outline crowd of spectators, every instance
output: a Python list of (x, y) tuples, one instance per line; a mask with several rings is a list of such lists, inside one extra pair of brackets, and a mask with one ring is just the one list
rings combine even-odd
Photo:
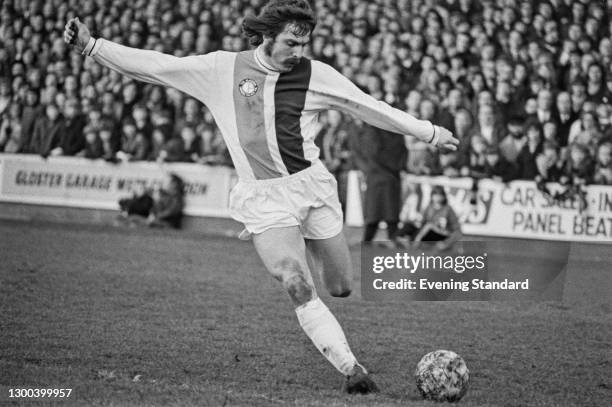
[[(589, 183), (612, 184), (612, 0), (477, 1), (471, 0), (312, 0), (318, 19), (308, 56), (331, 64), (365, 91), (421, 119), (429, 119), (452, 130), (463, 142), (458, 152), (439, 152), (426, 144), (407, 137), (409, 155), (405, 166), (409, 173), (509, 180), (556, 181), (573, 185)], [(223, 49), (233, 51), (247, 49), (247, 41), (241, 36), (240, 23), (244, 14), (257, 13), (266, 0), (137, 0), (130, 2), (115, 0), (4, 0), (0, 20), (0, 152), (69, 155), (110, 160), (186, 161), (211, 164), (228, 164), (229, 156), (211, 114), (198, 102), (173, 89), (139, 83), (111, 71), (70, 50), (61, 37), (66, 20), (78, 15), (94, 34), (126, 45), (183, 56)], [(365, 128), (361, 122), (333, 112), (323, 116), (318, 142), (327, 165), (338, 174), (354, 168), (351, 137)]]
[[(452, 130), (462, 140), (459, 152), (441, 152), (413, 138), (407, 138), (409, 155), (406, 166), (409, 173), (423, 175), (470, 176), (476, 179), (493, 178), (505, 182), (517, 179), (537, 180), (540, 185), (547, 181), (556, 181), (573, 187), (589, 183), (612, 184), (612, 1), (561, 0), (551, 1), (434, 1), (340, 1), (333, 5), (321, 0), (319, 6), (321, 22), (313, 41), (313, 51), (316, 57), (332, 64), (369, 93), (422, 119), (429, 119)], [(340, 172), (352, 166), (350, 155), (339, 161), (339, 152), (351, 145), (339, 133), (353, 134), (362, 130), (351, 121), (334, 117), (322, 132), (328, 137), (322, 141), (324, 155)]]

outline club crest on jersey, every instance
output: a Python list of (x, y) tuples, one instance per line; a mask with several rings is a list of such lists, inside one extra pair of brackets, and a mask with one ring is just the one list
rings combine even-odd
[(239, 84), (239, 90), (242, 95), (246, 97), (250, 97), (256, 94), (258, 90), (258, 86), (256, 82), (251, 79), (247, 78), (242, 80)]

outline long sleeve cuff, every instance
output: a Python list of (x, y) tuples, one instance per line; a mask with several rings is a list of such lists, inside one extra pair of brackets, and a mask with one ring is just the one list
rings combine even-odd
[(95, 40), (91, 35), (90, 38), (88, 42), (82, 52), (82, 55), (87, 56), (88, 56), (92, 49), (96, 41)]
[(434, 146), (437, 146), (439, 142), (441, 130), (440, 128), (432, 123), (431, 122), (433, 129), (433, 133), (430, 140), (429, 139), (428, 143)]
[(102, 39), (96, 39), (92, 37), (91, 36), (88, 42), (88, 43), (82, 52), (82, 55), (89, 56), (93, 57), (98, 51), (100, 48), (103, 41)]

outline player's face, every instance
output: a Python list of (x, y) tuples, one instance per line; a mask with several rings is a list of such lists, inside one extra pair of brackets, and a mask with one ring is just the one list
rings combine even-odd
[(294, 33), (294, 25), (288, 24), (282, 32), (278, 34), (275, 39), (269, 38), (265, 38), (264, 43), (264, 49), (273, 67), (282, 72), (287, 72), (292, 70), (300, 61), (304, 54), (306, 46), (310, 43), (310, 33), (306, 33), (305, 35), (299, 36)]

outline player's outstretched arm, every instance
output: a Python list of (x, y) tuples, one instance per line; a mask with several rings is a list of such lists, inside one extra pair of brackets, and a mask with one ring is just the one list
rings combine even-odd
[(386, 103), (375, 99), (362, 91), (348, 79), (328, 65), (313, 60), (312, 69), (311, 91), (321, 102), (321, 107), (342, 110), (374, 126), (397, 133), (410, 135), (435, 146), (455, 151), (460, 141), (454, 137), (450, 131), (425, 120), (419, 120), (407, 113), (392, 107)]
[(86, 25), (77, 18), (69, 19), (65, 27), (63, 40), (85, 56), (93, 57), (95, 61), (109, 68), (134, 79), (159, 85), (174, 87), (202, 101), (209, 95), (215, 95), (210, 88), (216, 81), (215, 67), (216, 63), (216, 53), (181, 58), (155, 51), (138, 49), (125, 46), (100, 38), (94, 38)]

